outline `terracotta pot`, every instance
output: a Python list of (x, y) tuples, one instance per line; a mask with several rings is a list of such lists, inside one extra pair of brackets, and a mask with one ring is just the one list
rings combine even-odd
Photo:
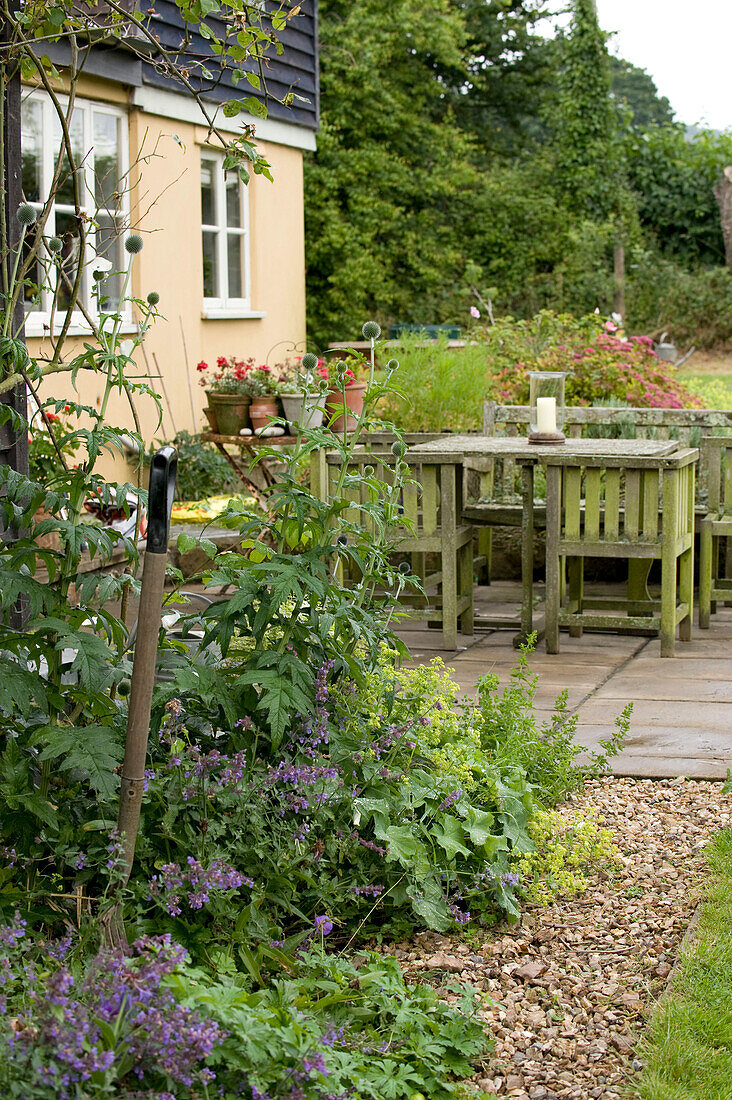
[(248, 395), (234, 394), (220, 394), (209, 391), (208, 396), (210, 410), (214, 417), (217, 425), (217, 432), (222, 435), (238, 436), (241, 428), (249, 426), (249, 409), (252, 398)]
[(249, 412), (252, 428), (255, 434), (259, 429), (271, 426), (273, 420), (279, 417), (280, 413), (279, 404), (277, 398), (273, 396), (252, 398)]
[(218, 434), (218, 423), (215, 410), (207, 406), (203, 411), (208, 421), (210, 429), (213, 433)]
[(304, 399), (304, 393), (284, 393), (280, 395), (284, 411), (285, 418), (288, 422), (288, 427), (294, 435), (300, 426), (305, 429), (320, 427), (322, 423), (326, 396), (318, 393), (310, 393)]
[(328, 419), (335, 415), (336, 419), (327, 425), (335, 432), (342, 432), (344, 428), (344, 407), (348, 410), (346, 431), (355, 431), (357, 420), (363, 410), (364, 400), (367, 384), (363, 383), (353, 383), (345, 387), (345, 393), (334, 390), (327, 395), (326, 406)]

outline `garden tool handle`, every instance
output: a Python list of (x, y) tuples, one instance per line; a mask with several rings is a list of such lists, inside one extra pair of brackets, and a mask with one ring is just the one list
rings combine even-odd
[(177, 451), (171, 446), (164, 446), (153, 456), (150, 469), (148, 501), (148, 524), (146, 553), (167, 554), (170, 520), (174, 496), (177, 467)]
[(147, 753), (152, 695), (154, 683), (167, 556), (167, 545), (177, 463), (176, 450), (167, 445), (155, 454), (151, 463), (148, 504), (148, 538), (144, 561), (129, 704), (124, 761), (122, 766), (118, 828), (123, 838), (124, 882), (129, 877), (134, 857), (144, 783), (144, 772)]

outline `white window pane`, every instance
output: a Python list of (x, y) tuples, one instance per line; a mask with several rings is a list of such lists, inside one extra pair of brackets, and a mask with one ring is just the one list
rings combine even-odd
[(219, 292), (219, 276), (217, 258), (217, 240), (218, 234), (214, 232), (203, 231), (203, 290), (205, 298), (216, 298), (221, 296)]
[(237, 177), (233, 179), (228, 179), (226, 183), (226, 215), (228, 228), (241, 228), (241, 186)]
[(207, 159), (201, 159), (201, 192), (202, 214), (202, 225), (217, 225), (215, 197), (215, 182), (217, 165), (215, 161)]
[(119, 118), (106, 113), (94, 112), (93, 123), (95, 192), (95, 202), (99, 208), (105, 208), (110, 212), (119, 209), (121, 197), (120, 192), (119, 147)]
[[(79, 258), (79, 248), (80, 242), (78, 222), (74, 214), (56, 211), (56, 234), (63, 242), (61, 251), (59, 255), (56, 307), (59, 311), (66, 311), (69, 307), (76, 308), (76, 300), (72, 302), (73, 288), (75, 283)], [(80, 285), (79, 297), (84, 297), (85, 275)]]
[(229, 298), (243, 298), (242, 260), (242, 237), (237, 234), (229, 234), (227, 241), (228, 294)]
[[(100, 306), (101, 312), (115, 312), (119, 307), (121, 288), (121, 269), (123, 265), (122, 248), (121, 224), (116, 220), (104, 214), (98, 216), (98, 227), (96, 233), (96, 254), (111, 263), (112, 268), (107, 277), (98, 284), (101, 298)], [(90, 266), (92, 271), (94, 266), (92, 261)]]
[(23, 193), (27, 202), (42, 202), (42, 104), (37, 100), (27, 100), (22, 103), (21, 114), (22, 178)]
[[(59, 119), (54, 110), (53, 142), (54, 154), (54, 166), (58, 163), (59, 153), (63, 154), (63, 169), (55, 197), (58, 203), (73, 206), (75, 201), (73, 181)], [(83, 143), (83, 117), (81, 109), (76, 108), (73, 112), (69, 128), (73, 158), (77, 169), (81, 166)], [(86, 198), (83, 187), (83, 179), (79, 178), (79, 196), (82, 206)]]

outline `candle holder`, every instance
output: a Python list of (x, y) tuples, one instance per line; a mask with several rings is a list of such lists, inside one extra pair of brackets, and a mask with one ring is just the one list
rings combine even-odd
[(530, 433), (528, 437), (528, 443), (542, 445), (565, 443), (566, 438), (562, 431), (565, 408), (565, 384), (566, 372), (542, 372), (530, 371), (529, 375), (530, 385)]

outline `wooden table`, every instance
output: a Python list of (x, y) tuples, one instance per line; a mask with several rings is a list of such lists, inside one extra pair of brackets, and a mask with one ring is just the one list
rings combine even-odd
[[(429, 455), (459, 455), (465, 465), (478, 458), (489, 459), (503, 458), (514, 461), (521, 469), (521, 551), (522, 597), (519, 633), (514, 640), (514, 645), (522, 644), (534, 631), (533, 608), (534, 514), (535, 467), (549, 458), (562, 458), (564, 464), (571, 465), (573, 459), (592, 457), (640, 458), (644, 457), (655, 458), (672, 455), (678, 448), (678, 440), (612, 439), (569, 439), (563, 444), (533, 445), (524, 437), (508, 437), (473, 435), (446, 435), (427, 443), (419, 444), (409, 449), (410, 456)], [(505, 620), (493, 621), (483, 619), (483, 625), (502, 626), (509, 625)], [(471, 523), (477, 523), (476, 517), (471, 514)], [(543, 636), (543, 632), (537, 631), (538, 636)]]

